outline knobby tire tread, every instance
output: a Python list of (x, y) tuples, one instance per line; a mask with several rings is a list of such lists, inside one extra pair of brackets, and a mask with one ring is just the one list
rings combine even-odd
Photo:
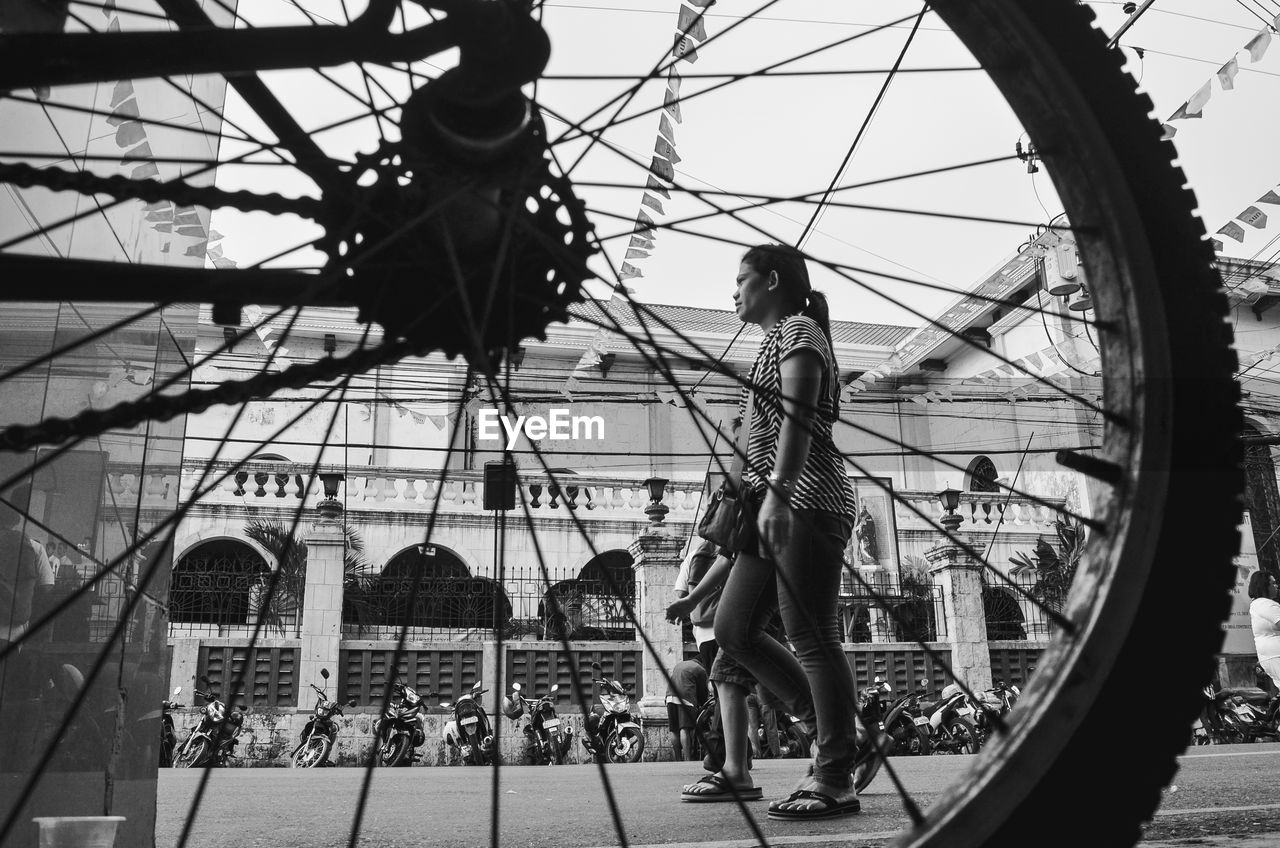
[[(1172, 414), (1155, 425), (1169, 430), (1172, 439), (1166, 501), (1153, 547), (1150, 574), (1116, 662), (1106, 675), (1104, 687), (1053, 764), (1047, 767), (1024, 800), (984, 843), (992, 848), (1035, 845), (1133, 845), (1160, 802), (1162, 788), (1170, 782), (1202, 699), (1200, 688), (1212, 677), (1236, 573), (1231, 557), (1239, 550), (1243, 452), (1237, 437), (1242, 428), (1238, 386), (1233, 377), (1237, 366), (1222, 281), (1210, 264), (1214, 255), (1170, 142), (1161, 140), (1161, 125), (1151, 118), (1153, 103), (1121, 69), (1123, 53), (1106, 47), (1106, 35), (1092, 27), (1093, 11), (1070, 0), (1038, 0), (1018, 4), (1039, 22), (1039, 31), (1055, 35), (1056, 56), (1091, 105), (1131, 188), (1155, 265), (1155, 291), (1138, 291), (1148, 315), (1162, 317), (1167, 333)], [(1135, 735), (1128, 723), (1115, 721), (1117, 705), (1145, 702), (1154, 684), (1162, 691), (1161, 707), (1147, 716), (1143, 732)], [(1087, 39), (1074, 35), (1088, 29)]]

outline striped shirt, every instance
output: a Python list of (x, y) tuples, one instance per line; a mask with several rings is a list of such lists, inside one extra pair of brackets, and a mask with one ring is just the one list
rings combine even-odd
[[(775, 465), (782, 420), (781, 362), (800, 350), (811, 350), (821, 359), (823, 373), (817, 404), (818, 414), (811, 424), (812, 437), (808, 456), (791, 494), (790, 503), (794, 508), (820, 510), (852, 517), (856, 502), (852, 485), (845, 471), (844, 461), (834, 444), (832, 426), (837, 417), (838, 386), (832, 378), (833, 353), (819, 325), (811, 318), (797, 314), (782, 319), (765, 335), (749, 381), (755, 388), (754, 407), (750, 425), (744, 481), (747, 489), (762, 492)], [(745, 414), (747, 393), (744, 389), (740, 410)]]

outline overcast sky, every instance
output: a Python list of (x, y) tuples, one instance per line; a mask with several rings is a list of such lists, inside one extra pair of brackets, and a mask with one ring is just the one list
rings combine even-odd
[[(1253, 63), (1245, 46), (1263, 27), (1262, 11), (1280, 12), (1274, 0), (1158, 0), (1122, 39), (1131, 70), (1154, 101), (1156, 117), (1166, 118), (1213, 78), (1203, 119), (1173, 121), (1181, 161), (1212, 233), (1280, 181), (1280, 42)], [(834, 177), (886, 79), (885, 73), (745, 79), (682, 104), (682, 122), (674, 124), (678, 184), (730, 193), (716, 202), (735, 207), (745, 202), (734, 194), (790, 195), (822, 191)], [(849, 202), (914, 210), (1000, 217), (1021, 223), (995, 226), (880, 211), (826, 210), (803, 243), (807, 251), (826, 260), (965, 290), (1018, 249), (1036, 227), (1061, 211), (1045, 172), (1030, 176), (1018, 161), (840, 193)], [(752, 72), (818, 48), (828, 48), (783, 70), (888, 70), (907, 43), (919, 3), (893, 0), (833, 4), (819, 0), (779, 0), (754, 19), (728, 30), (766, 0), (720, 0), (705, 16), (707, 42), (696, 64), (680, 62), (683, 97), (721, 82), (696, 75)], [(1012, 154), (1022, 131), (983, 74), (901, 73), (889, 85), (841, 179), (842, 185)], [(652, 255), (636, 263), (645, 276), (631, 281), (637, 299), (728, 308), (742, 242), (799, 240), (814, 211), (810, 204), (788, 204), (748, 213), (741, 224), (721, 215), (680, 225), (691, 234), (660, 232)], [(549, 76), (582, 74), (643, 76), (657, 63), (676, 30), (679, 0), (561, 0), (544, 4), (544, 21), (554, 44)], [(623, 183), (623, 189), (580, 187), (603, 237), (624, 233), (639, 210), (645, 170), (657, 137), (660, 111), (612, 126), (572, 173), (578, 182)], [(918, 324), (921, 319), (887, 302), (879, 291), (929, 315), (951, 297), (861, 274), (876, 292), (820, 271), (814, 280), (832, 296), (836, 318)], [(536, 91), (553, 138), (567, 131), (556, 115), (581, 121), (629, 84), (615, 80), (544, 80)], [(902, 69), (969, 66), (973, 62), (932, 12), (906, 48)], [(215, 215), (214, 226), (227, 235), (225, 250), (244, 263), (278, 250), (283, 237), (240, 215)], [(1224, 239), (1227, 254), (1271, 259), (1280, 229), (1280, 206), (1259, 205), (1274, 218), (1264, 230), (1247, 227), (1244, 245)], [(335, 97), (320, 95), (314, 78), (275, 76), (272, 85), (302, 95), (315, 123), (334, 117)], [(336, 153), (372, 148), (377, 132), (367, 122), (323, 140)], [(654, 219), (660, 225), (711, 211), (705, 203), (677, 192)], [(661, 107), (665, 82), (645, 84), (623, 112), (625, 117)], [(1117, 2), (1093, 2), (1103, 30), (1112, 33), (1126, 18)], [(1223, 92), (1214, 75), (1234, 55), (1240, 68), (1233, 90)], [(555, 148), (562, 164), (573, 162), (584, 147), (580, 141)], [(900, 18), (908, 21), (831, 48), (838, 40)], [(622, 261), (628, 238), (610, 239), (607, 252), (615, 267)], [(452, 62), (446, 55), (422, 67), (427, 74)], [(306, 191), (304, 182), (283, 180), (280, 191)], [(245, 178), (226, 168), (222, 183), (232, 185)], [(236, 110), (233, 96), (229, 116), (251, 122)], [(587, 121), (597, 128), (611, 111)]]

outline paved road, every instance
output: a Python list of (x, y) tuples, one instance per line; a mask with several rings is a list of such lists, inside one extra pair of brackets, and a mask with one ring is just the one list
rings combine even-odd
[[(289, 846), (327, 848), (346, 845), (363, 772), (353, 769), (320, 770), (248, 769), (213, 771), (187, 846), (194, 848), (239, 848)], [(1149, 848), (1167, 845), (1218, 845), (1245, 848), (1280, 845), (1280, 806), (1274, 792), (1274, 777), (1280, 770), (1280, 744), (1196, 748), (1182, 760), (1181, 770), (1145, 840)], [(363, 848), (478, 846), (490, 844), (493, 771), (456, 767), (383, 770), (375, 772), (360, 844)], [(501, 845), (594, 848), (619, 844), (598, 769), (588, 766), (503, 768), (498, 791)], [(670, 848), (743, 848), (759, 844), (753, 825), (734, 804), (685, 804), (677, 801), (678, 786), (698, 775), (690, 763), (645, 763), (604, 769), (618, 801), (624, 829), (630, 845)], [(747, 805), (755, 825), (771, 845), (879, 845), (908, 822), (892, 784), (882, 774), (863, 797), (863, 813), (856, 817), (803, 825), (768, 821), (763, 802)], [(175, 847), (202, 772), (167, 770), (160, 777), (157, 841), (159, 848)], [(926, 807), (969, 764), (966, 757), (894, 758), (899, 774), (918, 802)], [(756, 778), (768, 799), (786, 794), (799, 773), (798, 761), (764, 761), (757, 764)], [(1099, 798), (1100, 822), (1106, 801)]]

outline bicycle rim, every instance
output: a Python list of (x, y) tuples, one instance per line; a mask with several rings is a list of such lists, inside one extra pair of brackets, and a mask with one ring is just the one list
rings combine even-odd
[[(1241, 426), (1225, 302), (1192, 197), (1171, 162), (1173, 150), (1147, 115), (1152, 107), (1120, 69), (1121, 55), (1106, 48), (1086, 9), (1066, 0), (1025, 3), (1008, 0), (938, 0), (932, 7), (985, 69), (1040, 150), (1076, 239), (1093, 297), (1103, 375), (1098, 448), (1088, 469), (1097, 476), (1087, 514), (1094, 530), (1064, 614), (1072, 627), (1050, 643), (1005, 732), (986, 737), (969, 778), (954, 786), (898, 846), (1017, 845), (1054, 811), (1099, 797), (1119, 803), (1108, 837), (1118, 844), (1136, 841), (1139, 825), (1154, 811), (1199, 703), (1197, 684), (1207, 678), (1234, 574), (1229, 560), (1237, 548), (1241, 456), (1234, 440)], [(1152, 676), (1168, 685), (1168, 703), (1140, 739), (1123, 741), (1131, 755), (1099, 775), (1090, 764), (1097, 751), (1119, 750), (1122, 733), (1107, 721), (1101, 701), (1127, 703)], [(1098, 836), (1087, 822), (1064, 821), (1048, 839), (1064, 844)], [(378, 749), (382, 765), (396, 765), (406, 754), (408, 738), (399, 734)], [(121, 296), (147, 300), (150, 283), (117, 279)], [(583, 222), (574, 217), (559, 232), (571, 246), (585, 239)], [(574, 299), (576, 282), (567, 295), (538, 312), (542, 326)], [(360, 160), (387, 178), (399, 166)], [(260, 191), (259, 206), (286, 206)], [(676, 390), (688, 377), (665, 373)], [(505, 346), (484, 335), (485, 352)], [(4, 251), (9, 259), (21, 258), (23, 246)], [(1159, 622), (1183, 622), (1173, 634)], [(382, 126), (379, 109), (364, 117)], [(377, 313), (393, 327), (396, 319), (385, 310)], [(1194, 540), (1178, 531), (1194, 525)], [(162, 404), (153, 417), (172, 411)], [(333, 244), (330, 259), (343, 253)]]

